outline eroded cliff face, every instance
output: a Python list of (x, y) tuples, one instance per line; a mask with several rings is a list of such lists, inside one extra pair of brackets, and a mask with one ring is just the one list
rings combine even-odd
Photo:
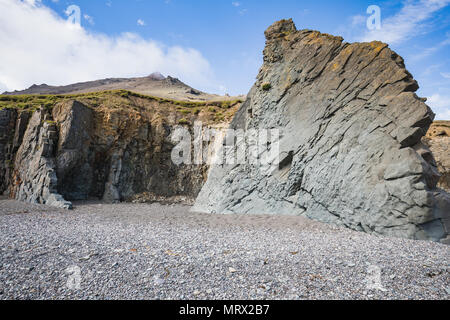
[(198, 197), (194, 210), (204, 212), (254, 214), (296, 214), (366, 232), (399, 237), (448, 241), (450, 206), (449, 195), (435, 187), (439, 177), (431, 152), (421, 141), (433, 119), (434, 115), (428, 106), (414, 93), (419, 87), (405, 67), (403, 59), (381, 42), (345, 44), (342, 38), (307, 30), (297, 31), (292, 20), (283, 20), (272, 25), (266, 32), (266, 46), (264, 50), (264, 62), (256, 81), (245, 102), (235, 116), (231, 124), (231, 129), (257, 129), (280, 128), (279, 153), (279, 166), (269, 174), (259, 166), (251, 164), (213, 166), (207, 181)]
[(441, 175), (438, 183), (438, 187), (450, 192), (450, 121), (435, 121), (430, 127), (427, 133), (426, 137), (423, 138), (423, 142), (429, 147), (432, 152), (437, 164), (437, 167)]
[(208, 164), (175, 164), (171, 158), (171, 152), (178, 142), (173, 138), (174, 129), (182, 125), (191, 132), (194, 121), (202, 121), (206, 126), (228, 121), (229, 115), (235, 112), (239, 102), (193, 104), (172, 101), (130, 96), (128, 92), (104, 93), (105, 98), (99, 99), (94, 96), (80, 97), (80, 101), (67, 97), (54, 104), (32, 110), (16, 108), (7, 108), (0, 110), (0, 193), (5, 192), (11, 197), (20, 200), (45, 204), (71, 209), (71, 201), (97, 198), (109, 202), (161, 199), (190, 202), (196, 197), (206, 179)]
[(56, 166), (54, 154), (56, 148), (57, 136), (57, 131), (55, 123), (51, 121), (51, 117), (43, 108), (34, 112), (31, 117), (14, 161), (14, 168), (10, 190), (11, 195), (16, 199), (35, 203), (43, 203), (68, 209), (72, 207), (71, 203), (65, 200), (57, 191), (58, 186), (56, 172)]

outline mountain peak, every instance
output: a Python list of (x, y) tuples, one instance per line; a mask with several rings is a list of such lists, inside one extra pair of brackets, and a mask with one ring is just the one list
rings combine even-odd
[(153, 80), (162, 80), (167, 79), (159, 72), (154, 72), (147, 77)]

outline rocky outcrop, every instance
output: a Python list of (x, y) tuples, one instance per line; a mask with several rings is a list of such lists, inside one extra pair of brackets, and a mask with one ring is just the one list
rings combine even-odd
[(435, 121), (431, 126), (427, 133), (426, 137), (423, 138), (423, 142), (429, 147), (432, 152), (437, 164), (437, 167), (441, 175), (438, 183), (438, 187), (450, 192), (450, 121)]
[(270, 172), (255, 163), (214, 165), (211, 170), (207, 182), (198, 196), (194, 210), (204, 212), (254, 214), (286, 214), (303, 215), (319, 221), (345, 226), (355, 230), (391, 236), (439, 241), (446, 238), (449, 230), (450, 196), (436, 187), (438, 175), (432, 154), (421, 141), (435, 115), (415, 93), (419, 85), (405, 68), (403, 59), (381, 42), (345, 44), (342, 38), (307, 30), (297, 31), (292, 20), (283, 20), (272, 25), (265, 33), (264, 63), (246, 100), (231, 122), (231, 129), (259, 129), (280, 128), (278, 160)]
[(61, 195), (57, 193), (57, 186), (56, 165), (54, 155), (54, 150), (56, 146), (57, 133), (55, 124), (50, 120), (50, 116), (45, 109), (41, 109), (34, 112), (29, 122), (22, 141), (15, 158), (13, 178), (12, 184), (10, 187), (10, 193), (15, 199), (35, 203), (40, 203), (63, 208), (70, 209), (73, 205), (64, 199)]

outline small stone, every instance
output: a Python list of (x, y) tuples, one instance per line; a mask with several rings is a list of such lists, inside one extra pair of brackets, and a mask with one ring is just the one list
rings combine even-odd
[(154, 276), (153, 279), (155, 284), (157, 285), (161, 285), (165, 282), (164, 279), (163, 279), (158, 276)]
[(229, 267), (229, 272), (232, 273), (236, 273), (237, 271), (237, 270), (231, 267)]

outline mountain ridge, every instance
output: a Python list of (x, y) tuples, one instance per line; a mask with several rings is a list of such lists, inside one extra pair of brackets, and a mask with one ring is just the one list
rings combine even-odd
[(6, 91), (1, 95), (51, 95), (72, 94), (89, 93), (114, 90), (125, 90), (132, 91), (137, 93), (175, 100), (200, 101), (221, 101), (232, 100), (242, 96), (231, 97), (227, 95), (223, 96), (215, 94), (206, 93), (196, 89), (186, 84), (177, 78), (169, 76), (165, 77), (160, 72), (154, 72), (148, 76), (142, 77), (120, 78), (107, 78), (89, 81), (79, 82), (67, 85), (57, 86), (45, 84), (35, 84), (24, 90)]

